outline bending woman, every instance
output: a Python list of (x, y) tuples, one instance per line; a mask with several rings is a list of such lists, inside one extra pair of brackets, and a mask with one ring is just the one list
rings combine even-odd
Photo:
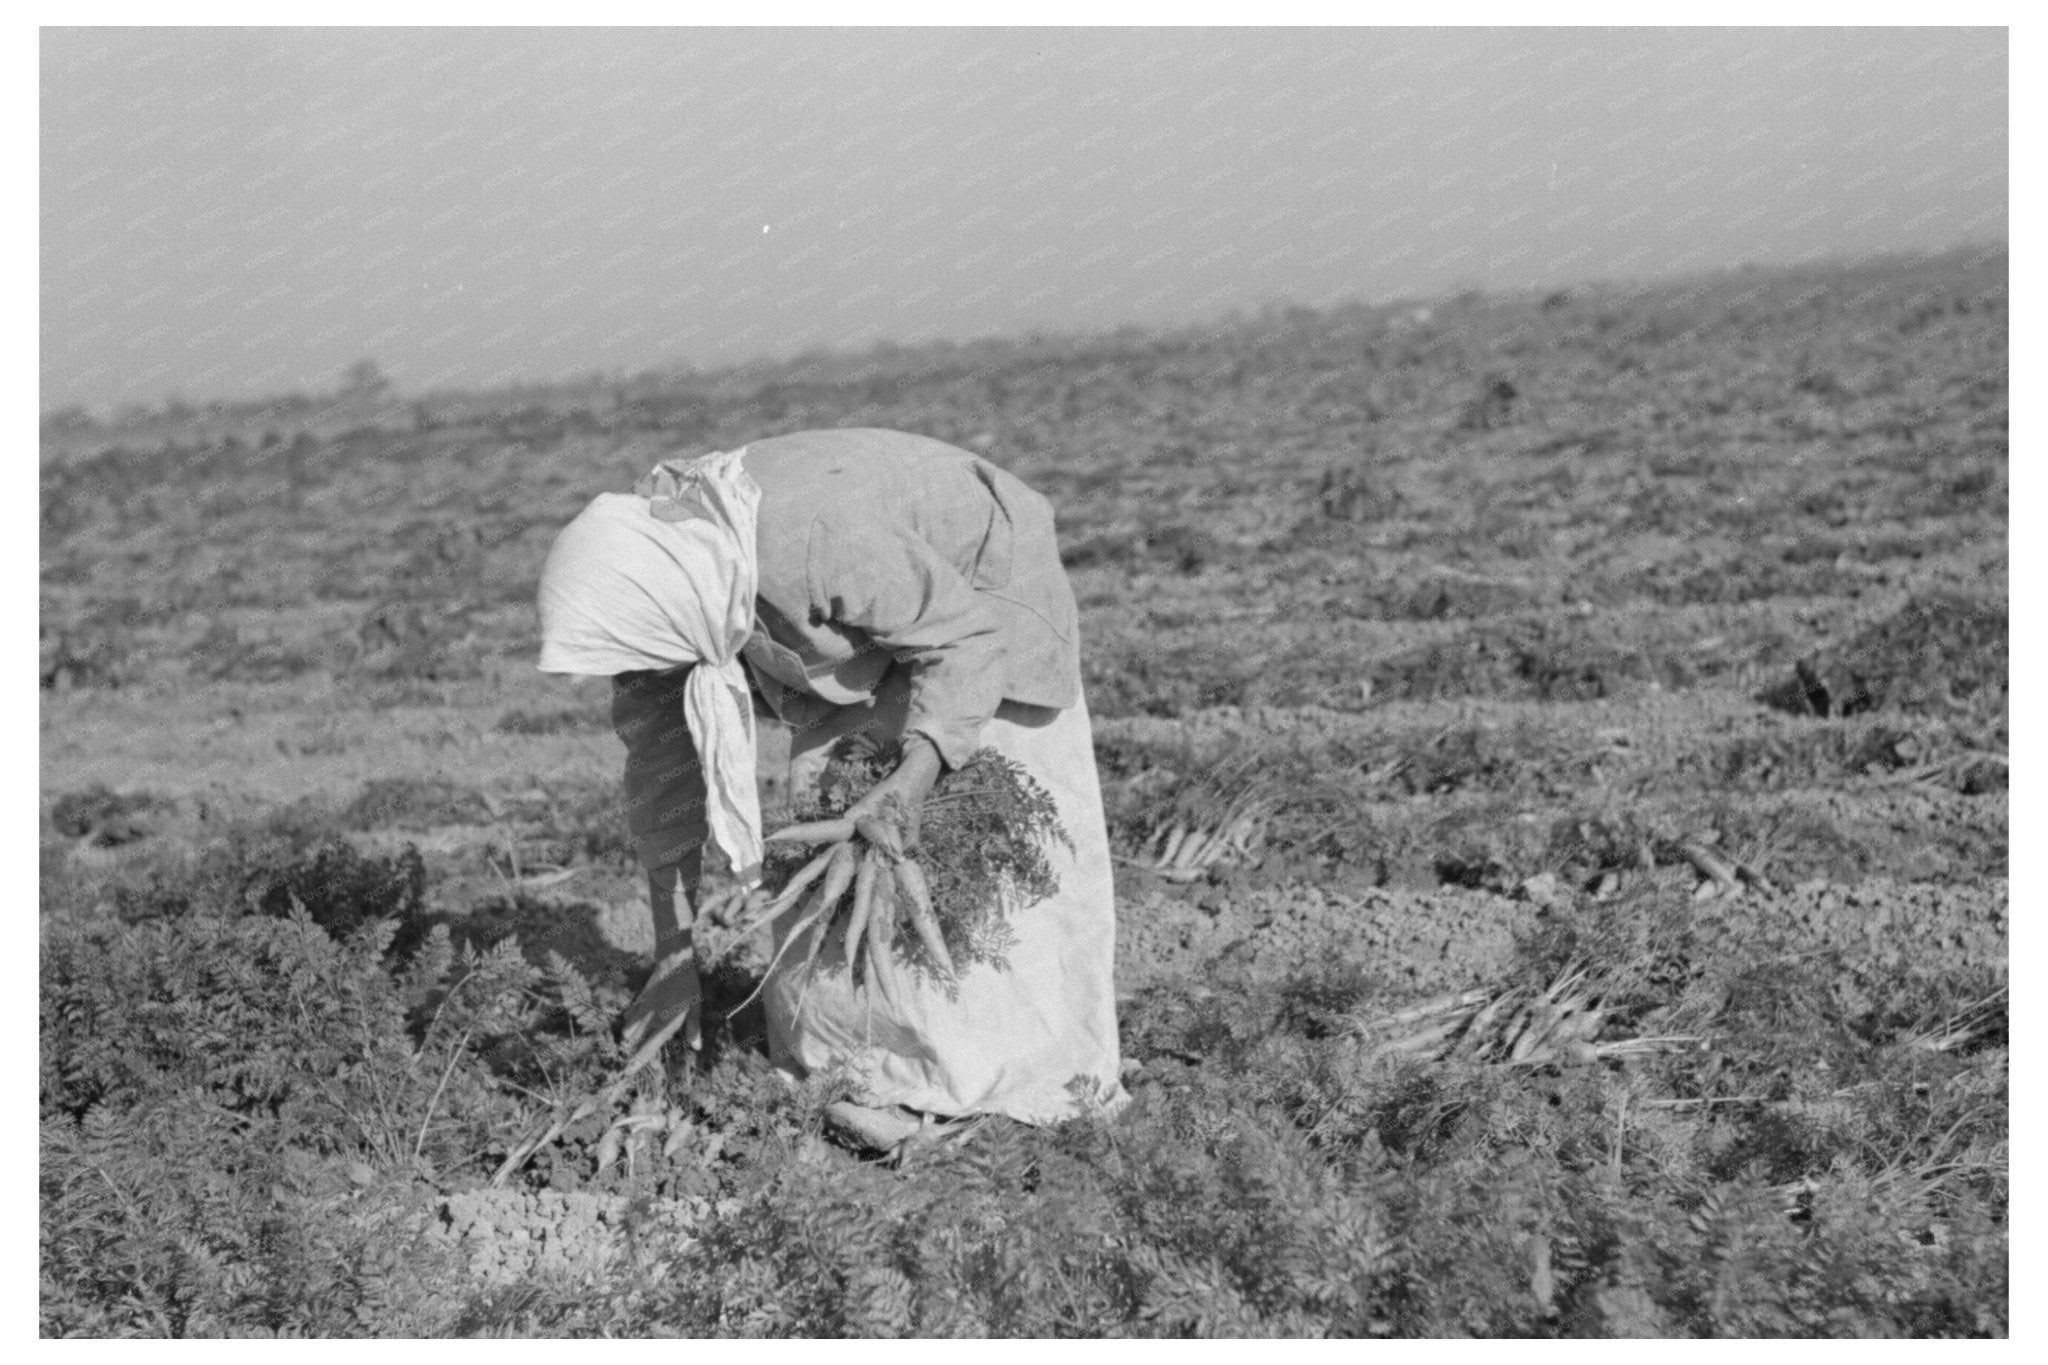
[[(659, 466), (630, 494), (602, 494), (560, 533), (541, 576), (542, 670), (613, 677), (613, 725), (625, 744), (628, 823), (649, 880), (663, 960), (685, 947), (710, 860), (742, 887), (759, 881), (762, 850), (754, 755), (753, 699), (791, 729), (790, 793), (810, 789), (836, 741), (857, 731), (901, 746), (901, 764), (849, 813), (917, 812), (938, 777), (988, 746), (1018, 763), (1052, 794), (1073, 848), (1047, 847), (1059, 890), (1018, 916), (1006, 967), (967, 966), (950, 992), (884, 955), (856, 982), (828, 952), (805, 977), (806, 951), (789, 951), (763, 987), (772, 1060), (797, 1076), (840, 1066), (855, 1080), (855, 1102), (834, 1115), (883, 1147), (929, 1117), (998, 1113), (1036, 1124), (1073, 1116), (1085, 1095), (1114, 1108), (1122, 1099), (1113, 989), (1114, 909), (1108, 845), (1079, 670), (1076, 603), (1058, 556), (1051, 505), (1009, 474), (972, 454), (928, 438), (882, 430), (821, 430), (776, 437), (730, 452)], [(656, 980), (629, 1016), (629, 1030), (700, 1005), (695, 969), (686, 952), (678, 969)], [(779, 947), (798, 916), (792, 910), (774, 925)]]

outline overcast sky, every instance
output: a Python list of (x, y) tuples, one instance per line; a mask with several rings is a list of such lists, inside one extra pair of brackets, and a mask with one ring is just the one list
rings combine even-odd
[(349, 363), (372, 356), (406, 391), (728, 362), (823, 347), (1209, 318), (1237, 306), (1406, 296), (1466, 287), (1526, 287), (2005, 238), (2007, 227), (2007, 41), (2003, 30), (42, 30), (42, 405), (230, 397), (332, 388)]

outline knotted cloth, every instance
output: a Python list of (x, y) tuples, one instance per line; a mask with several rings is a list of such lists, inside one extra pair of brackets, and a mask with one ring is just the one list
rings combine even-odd
[(756, 523), (761, 491), (742, 465), (743, 449), (659, 465), (629, 494), (600, 494), (558, 534), (542, 570), (538, 601), (543, 640), (538, 666), (544, 672), (602, 676), (691, 666), (684, 688), (684, 712), (705, 776), (707, 826), (735, 877), (750, 886), (759, 879), (762, 851), (753, 714), (740, 651), (753, 627), (758, 577)]

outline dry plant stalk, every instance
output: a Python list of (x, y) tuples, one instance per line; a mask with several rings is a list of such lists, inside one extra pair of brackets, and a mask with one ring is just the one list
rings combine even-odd
[(1161, 821), (1146, 842), (1144, 855), (1119, 860), (1175, 883), (1197, 881), (1218, 865), (1240, 865), (1256, 858), (1276, 802), (1263, 782), (1253, 779), (1226, 795), (1220, 790), (1207, 794), (1186, 817)]
[(657, 1058), (663, 1048), (687, 1022), (690, 1012), (685, 1010), (646, 1038), (622, 1064), (610, 1082), (593, 1092), (577, 1105), (540, 1126), (511, 1150), (490, 1181), (493, 1188), (500, 1188), (539, 1151), (561, 1137), (568, 1128), (594, 1114), (612, 1107), (638, 1072)]
[(2006, 1020), (2009, 1001), (2009, 987), (2002, 986), (1983, 998), (1949, 1016), (1935, 1027), (1918, 1032), (1894, 1044), (1897, 1049), (1945, 1053), (1965, 1046), (1995, 1029)]
[(1608, 1016), (1588, 982), (1588, 970), (1583, 964), (1568, 964), (1549, 985), (1537, 992), (1517, 987), (1498, 992), (1477, 988), (1435, 998), (1394, 1013), (1352, 1021), (1348, 1031), (1364, 1058), (1415, 1057), (1433, 1060), (1455, 1055), (1476, 1062), (1520, 1066), (1560, 1064), (1586, 1065), (1610, 1058), (1684, 1050), (1701, 1045), (1701, 1039), (1690, 1034), (1597, 1041)]

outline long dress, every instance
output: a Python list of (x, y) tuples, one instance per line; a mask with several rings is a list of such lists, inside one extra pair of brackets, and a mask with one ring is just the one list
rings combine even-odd
[[(764, 988), (772, 1059), (798, 1075), (841, 1069), (858, 1101), (949, 1116), (991, 1112), (1040, 1123), (1123, 1103), (1113, 981), (1115, 922), (1110, 858), (1078, 658), (1072, 591), (1059, 564), (1050, 506), (1007, 473), (968, 452), (901, 432), (822, 431), (749, 445), (745, 463), (763, 491), (759, 517), (759, 624), (743, 657), (766, 702), (792, 730), (789, 788), (798, 795), (814, 781), (836, 739), (862, 729), (885, 741), (913, 731), (931, 739), (950, 768), (985, 746), (1015, 760), (1052, 794), (1073, 849), (1047, 848), (1059, 891), (1016, 915), (1006, 967), (967, 966), (952, 992), (891, 959), (851, 980), (834, 932), (805, 979), (809, 942), (794, 943)], [(640, 675), (614, 687), (614, 725), (627, 744), (626, 797), (637, 849), (649, 868), (672, 862), (703, 842), (701, 774), (666, 678)], [(792, 927), (794, 912), (774, 927), (778, 948)]]

